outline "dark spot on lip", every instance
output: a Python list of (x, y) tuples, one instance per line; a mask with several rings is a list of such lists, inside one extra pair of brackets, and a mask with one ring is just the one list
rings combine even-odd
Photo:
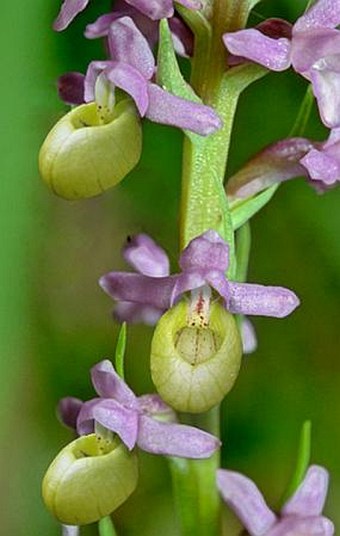
[(126, 243), (131, 243), (132, 239), (131, 235), (128, 235), (126, 241), (128, 242)]

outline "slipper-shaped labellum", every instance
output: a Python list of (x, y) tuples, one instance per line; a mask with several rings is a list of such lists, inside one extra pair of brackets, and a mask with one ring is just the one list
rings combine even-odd
[(242, 353), (240, 336), (234, 317), (218, 303), (211, 304), (209, 327), (193, 327), (188, 325), (188, 304), (182, 301), (163, 315), (156, 327), (153, 338), (151, 352), (151, 368), (152, 378), (159, 394), (167, 403), (178, 411), (194, 413), (200, 413), (208, 410), (220, 402), (231, 389), (237, 377), (240, 366)]
[(95, 434), (79, 437), (64, 448), (57, 456), (48, 469), (43, 480), (42, 491), (44, 502), (52, 514), (62, 523), (68, 525), (85, 525), (96, 521), (108, 515), (123, 503), (135, 489), (138, 476), (137, 461), (135, 453), (129, 451), (121, 441), (117, 438), (105, 445), (104, 453), (100, 446), (100, 442)]
[(96, 196), (121, 181), (133, 168), (140, 158), (142, 141), (140, 121), (134, 106), (130, 100), (124, 100), (117, 104), (109, 121), (105, 122), (100, 116), (100, 112), (94, 102), (76, 107), (61, 119), (52, 129), (43, 143), (39, 157), (39, 168), (43, 179), (56, 194), (67, 199), (75, 199)]

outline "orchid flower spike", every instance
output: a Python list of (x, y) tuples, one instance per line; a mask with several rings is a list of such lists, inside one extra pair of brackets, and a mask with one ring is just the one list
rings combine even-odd
[(340, 0), (319, 0), (302, 15), (291, 28), (291, 37), (287, 37), (287, 27), (283, 24), (284, 31), (281, 35), (270, 36), (270, 19), (267, 23), (266, 29), (248, 29), (225, 34), (223, 38), (225, 45), (231, 54), (242, 57), (260, 64), (271, 70), (282, 71), (292, 66), (296, 72), (300, 74), (312, 83), (313, 91), (317, 101), (322, 121), (327, 127), (334, 128), (340, 126), (340, 33), (336, 28), (340, 22)]
[(103, 276), (99, 282), (104, 291), (118, 303), (118, 313), (121, 318), (127, 320), (139, 312), (142, 318), (150, 309), (156, 315), (172, 307), (177, 300), (187, 291), (193, 291), (199, 299), (202, 288), (204, 296), (210, 292), (203, 289), (211, 287), (223, 298), (225, 308), (230, 312), (236, 314), (269, 316), (281, 318), (290, 314), (299, 304), (297, 296), (291, 291), (286, 288), (245, 283), (239, 283), (228, 280), (225, 274), (229, 265), (229, 245), (215, 231), (210, 230), (191, 241), (181, 254), (179, 261), (182, 272), (169, 276), (166, 255), (154, 242), (143, 235), (134, 239), (132, 246), (127, 246), (124, 254), (128, 261), (134, 265), (140, 273), (111, 272)]
[(109, 92), (112, 106), (115, 100), (115, 87), (119, 88), (131, 96), (135, 103), (141, 117), (145, 117), (157, 123), (165, 124), (188, 130), (204, 136), (211, 134), (222, 126), (221, 120), (211, 107), (176, 96), (154, 83), (153, 79), (156, 68), (154, 57), (147, 39), (140, 31), (131, 17), (123, 17), (112, 22), (109, 29), (108, 40), (111, 59), (103, 61), (94, 61), (89, 64), (84, 83), (84, 102), (96, 101), (98, 105), (107, 100), (107, 92)]
[(59, 411), (61, 419), (66, 425), (73, 426), (75, 422), (74, 416), (77, 415), (76, 422), (77, 431), (81, 436), (93, 432), (95, 422), (117, 434), (130, 451), (137, 445), (141, 449), (153, 454), (191, 458), (208, 458), (220, 447), (220, 441), (208, 433), (193, 427), (176, 423), (176, 416), (172, 409), (164, 403), (158, 395), (145, 395), (137, 397), (122, 379), (118, 375), (109, 360), (105, 360), (95, 365), (91, 370), (91, 378), (98, 397), (80, 404), (78, 399), (69, 397), (62, 400), (59, 405)]
[(221, 469), (217, 471), (217, 485), (224, 500), (238, 517), (250, 536), (288, 536), (292, 535), (307, 536), (331, 536), (335, 533), (333, 523), (327, 518), (321, 515), (326, 498), (328, 487), (328, 473), (322, 466), (312, 465), (308, 470), (302, 482), (292, 497), (286, 502), (277, 516), (267, 505), (263, 496), (257, 487), (250, 479), (239, 473)]
[[(150, 19), (155, 20), (172, 17), (174, 13), (174, 0), (126, 0), (126, 3), (134, 8)], [(64, 0), (59, 13), (55, 21), (53, 26), (56, 31), (61, 31), (65, 29), (79, 13), (87, 7), (89, 0)], [(175, 0), (180, 4), (189, 9), (200, 9), (201, 3), (197, 0)]]

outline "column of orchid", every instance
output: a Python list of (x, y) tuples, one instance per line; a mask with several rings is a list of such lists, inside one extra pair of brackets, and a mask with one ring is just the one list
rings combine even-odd
[[(115, 366), (106, 359), (91, 368), (91, 378), (97, 396), (86, 402), (69, 396), (59, 403), (59, 413), (64, 424), (74, 429), (78, 437), (61, 451), (47, 471), (43, 483), (43, 497), (48, 508), (63, 526), (64, 535), (77, 535), (82, 525), (98, 521), (101, 536), (115, 534), (109, 515), (131, 495), (138, 483), (137, 449), (168, 457), (172, 474), (181, 535), (221, 536), (220, 497), (236, 512), (248, 534), (256, 536), (298, 534), (328, 536), (335, 532), (331, 521), (321, 515), (329, 483), (326, 469), (305, 463), (293, 483), (279, 515), (270, 510), (256, 486), (243, 475), (219, 468), (219, 406), (238, 378), (242, 354), (256, 349), (256, 337), (249, 316), (258, 315), (281, 318), (291, 314), (300, 302), (294, 292), (279, 286), (266, 286), (245, 282), (249, 252), (249, 219), (272, 198), (280, 182), (303, 174), (320, 191), (340, 180), (338, 149), (340, 104), (332, 89), (340, 84), (340, 34), (335, 28), (340, 22), (340, 1), (319, 0), (293, 25), (280, 19), (268, 19), (256, 28), (244, 29), (250, 12), (259, 0), (116, 0), (111, 11), (86, 27), (85, 37), (106, 39), (108, 59), (90, 62), (86, 73), (67, 73), (60, 78), (58, 88), (61, 99), (72, 107), (47, 136), (40, 153), (41, 176), (55, 193), (67, 199), (80, 199), (100, 194), (123, 179), (137, 165), (142, 149), (141, 121), (147, 119), (184, 130), (183, 175), (180, 208), (180, 241), (179, 272), (170, 275), (168, 254), (145, 233), (133, 237), (123, 246), (123, 256), (134, 272), (109, 272), (100, 279), (101, 288), (114, 300), (114, 317), (123, 324), (117, 346)], [(324, 144), (299, 137), (286, 139), (265, 148), (223, 186), (233, 122), (239, 96), (246, 87), (271, 70), (278, 71), (292, 67), (312, 84), (305, 99), (316, 97), (322, 122), (333, 130)], [(155, 325), (151, 349), (151, 374), (157, 393), (136, 397), (124, 379), (125, 322)], [(65, 0), (53, 27), (63, 31), (87, 5), (89, 0)], [(184, 79), (176, 55), (191, 58), (191, 80)]]

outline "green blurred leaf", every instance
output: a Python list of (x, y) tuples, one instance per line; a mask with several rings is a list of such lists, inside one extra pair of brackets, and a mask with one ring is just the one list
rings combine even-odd
[(269, 202), (275, 193), (280, 184), (275, 184), (265, 190), (254, 197), (249, 198), (245, 199), (238, 199), (234, 202), (230, 203), (230, 207), (233, 226), (234, 231), (238, 229), (243, 225)]
[(124, 322), (121, 327), (119, 333), (116, 346), (115, 355), (115, 367), (117, 372), (122, 379), (124, 379), (124, 364), (126, 345), (127, 331), (126, 322)]
[(281, 501), (282, 505), (293, 495), (301, 483), (304, 477), (308, 467), (310, 463), (311, 449), (311, 421), (304, 421), (301, 431), (296, 464), (295, 470), (292, 477), (289, 485)]

